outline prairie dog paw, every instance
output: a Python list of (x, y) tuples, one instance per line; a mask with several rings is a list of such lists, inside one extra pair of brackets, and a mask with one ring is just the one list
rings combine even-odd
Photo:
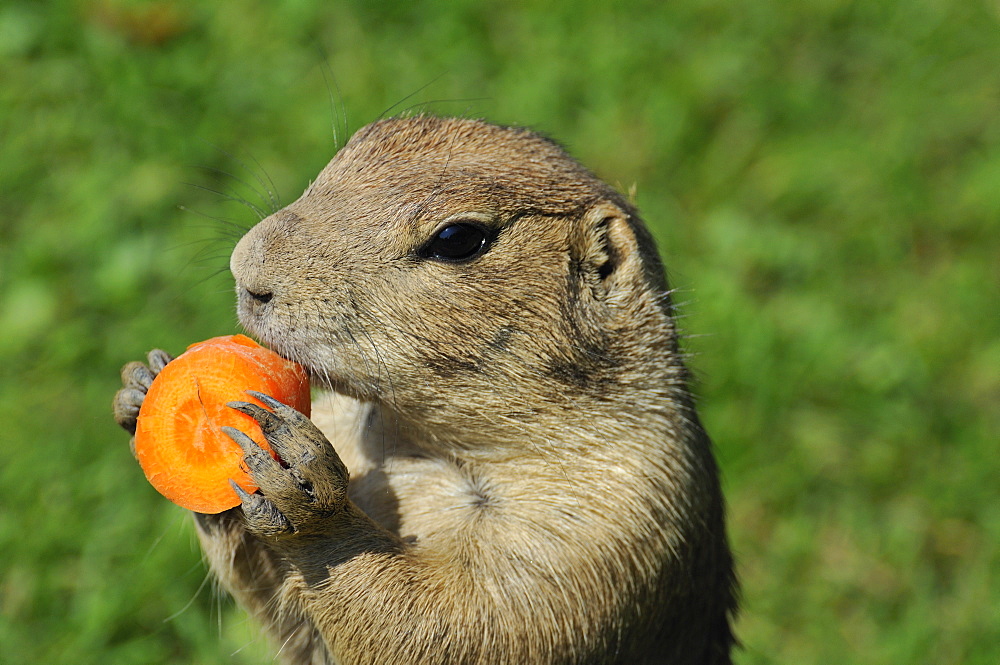
[(260, 491), (251, 495), (234, 484), (235, 492), (240, 496), (248, 530), (261, 536), (274, 538), (279, 536), (321, 532), (327, 527), (331, 518), (344, 507), (347, 491), (348, 471), (328, 440), (309, 419), (294, 409), (262, 393), (247, 391), (267, 406), (268, 410), (250, 402), (230, 402), (228, 406), (253, 417), (260, 426), (268, 443), (280, 459), (275, 459), (248, 436), (235, 428), (222, 428), (243, 450), (245, 463)]
[[(113, 411), (116, 422), (130, 434), (135, 435), (138, 414), (147, 392), (153, 380), (173, 357), (161, 350), (155, 349), (147, 354), (148, 365), (135, 361), (126, 364), (121, 371), (122, 388), (115, 395), (113, 402)], [(130, 444), (134, 456), (134, 438)]]

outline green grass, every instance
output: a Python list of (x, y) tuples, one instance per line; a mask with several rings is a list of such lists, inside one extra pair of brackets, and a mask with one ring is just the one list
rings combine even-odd
[(639, 204), (657, 235), (683, 306), (704, 418), (716, 442), (731, 510), (731, 535), (744, 587), (739, 663), (1000, 663), (1000, 164), (1000, 11), (991, 2), (643, 2), (608, 10), (586, 3), (493, 3), (235, 2), (88, 0), (43, 3), (11, 0), (0, 6), (0, 500), (0, 661), (7, 663), (268, 663), (272, 653), (240, 612), (211, 590), (188, 519), (146, 485), (109, 413), (119, 366), (156, 346), (168, 349), (236, 329), (226, 258), (235, 238), (222, 217), (245, 227), (256, 220), (252, 211), (207, 189), (247, 198), (265, 171), (284, 203), (293, 200), (335, 151), (333, 127), (357, 128), (392, 107), (471, 115), (543, 129), (613, 184), (637, 188)]

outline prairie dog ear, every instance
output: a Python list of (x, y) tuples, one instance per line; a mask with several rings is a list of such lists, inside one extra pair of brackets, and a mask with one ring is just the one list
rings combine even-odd
[(623, 287), (632, 287), (643, 278), (643, 270), (638, 241), (629, 220), (629, 213), (609, 201), (602, 201), (589, 209), (584, 215), (582, 228), (584, 233), (581, 256), (584, 270), (597, 298), (604, 299)]

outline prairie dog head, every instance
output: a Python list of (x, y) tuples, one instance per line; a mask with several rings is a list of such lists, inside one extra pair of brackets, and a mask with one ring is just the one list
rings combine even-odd
[(308, 367), (317, 381), (359, 399), (380, 402), (415, 421), (434, 424), (438, 437), (468, 437), (469, 430), (515, 417), (522, 423), (549, 411), (569, 408), (577, 396), (606, 401), (625, 384), (632, 391), (663, 382), (651, 365), (668, 365), (674, 342), (661, 267), (644, 226), (628, 203), (553, 143), (526, 130), (500, 127), (474, 120), (421, 117), (382, 120), (359, 130), (297, 201), (260, 222), (243, 237), (232, 254), (231, 269), (237, 285), (239, 318), (246, 329), (272, 348)]

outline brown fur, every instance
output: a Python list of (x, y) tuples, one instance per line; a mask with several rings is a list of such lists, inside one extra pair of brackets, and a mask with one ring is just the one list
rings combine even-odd
[[(289, 419), (285, 427), (324, 462), (305, 455), (304, 469), (333, 496), (321, 510), (291, 490), (267, 489), (238, 508), (218, 516), (198, 516), (199, 534), (212, 569), (227, 589), (274, 634), (287, 663), (729, 663), (734, 586), (716, 467), (690, 397), (662, 267), (649, 234), (632, 206), (549, 141), (525, 130), (499, 127), (472, 120), (418, 117), (379, 121), (359, 131), (297, 201), (261, 222), (242, 239), (232, 256), (242, 325), (266, 345), (308, 366), (316, 382), (335, 391), (317, 400), (312, 424)], [(445, 221), (471, 219), (487, 224), (497, 235), (487, 252), (467, 263), (442, 263), (416, 253)], [(278, 520), (273, 530), (253, 516), (262, 510)]]

